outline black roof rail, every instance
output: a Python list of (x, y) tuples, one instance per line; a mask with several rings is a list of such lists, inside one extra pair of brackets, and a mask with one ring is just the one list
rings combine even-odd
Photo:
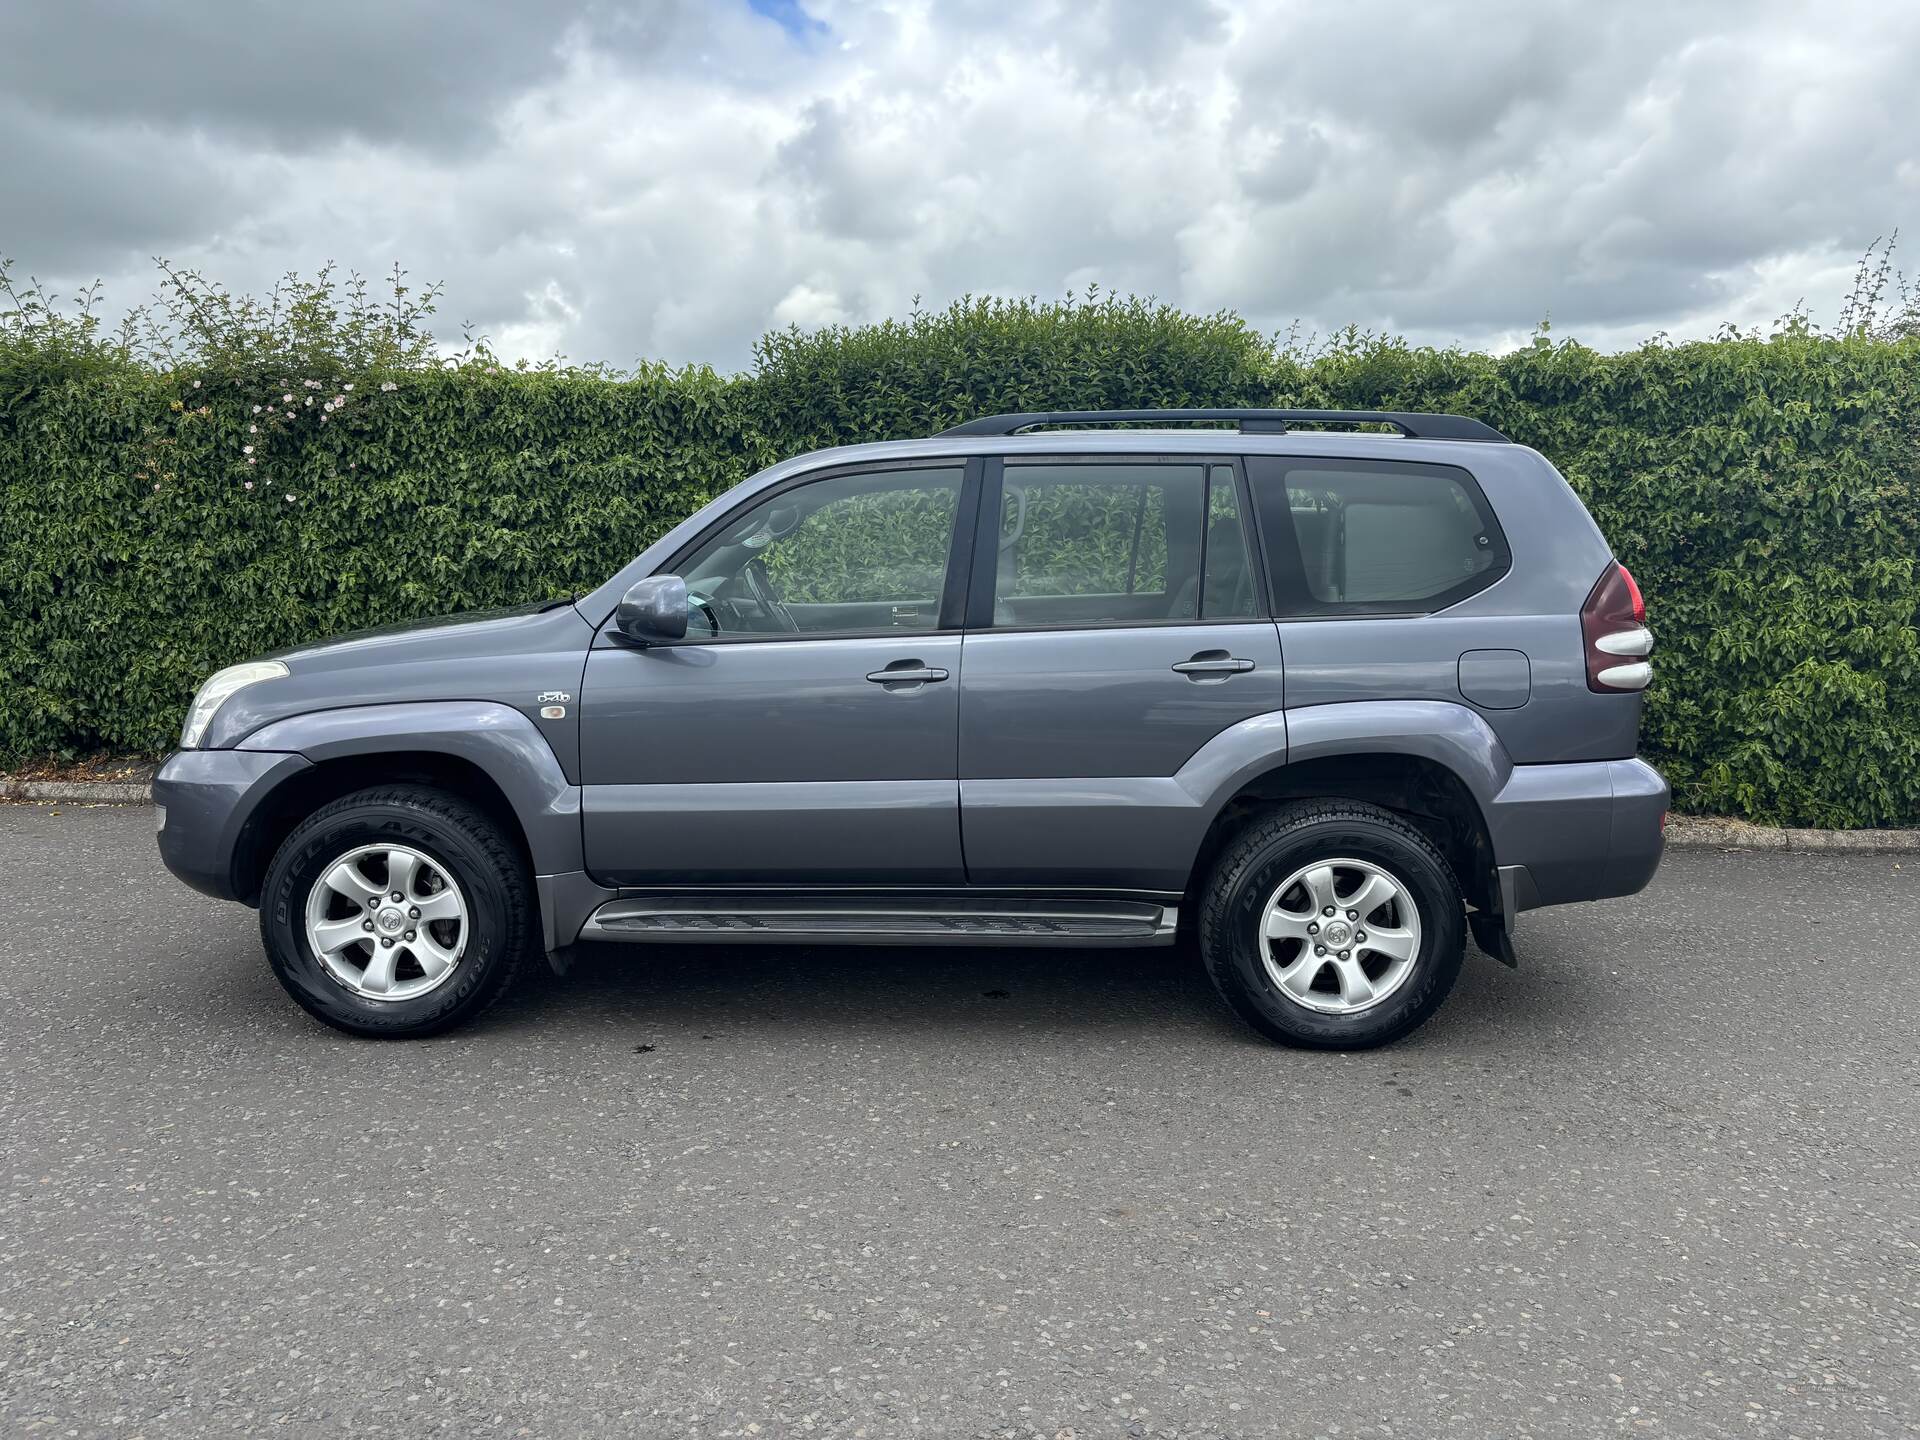
[(1507, 436), (1478, 420), (1454, 415), (1399, 412), (1260, 408), (1175, 408), (1169, 409), (1056, 411), (1000, 414), (972, 419), (938, 433), (943, 436), (1010, 436), (1039, 426), (1157, 422), (1236, 422), (1243, 433), (1283, 433), (1294, 423), (1375, 423), (1391, 425), (1408, 438), (1455, 440), (1510, 443)]

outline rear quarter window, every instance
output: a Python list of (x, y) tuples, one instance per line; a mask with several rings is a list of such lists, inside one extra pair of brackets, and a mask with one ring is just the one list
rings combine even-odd
[(1444, 609), (1493, 584), (1511, 568), (1509, 547), (1477, 483), (1467, 470), (1453, 466), (1411, 462), (1249, 456), (1247, 463), (1279, 615), (1420, 614)]

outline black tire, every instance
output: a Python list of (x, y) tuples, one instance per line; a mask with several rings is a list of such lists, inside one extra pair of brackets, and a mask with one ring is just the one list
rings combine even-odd
[[(455, 795), (421, 785), (388, 785), (360, 791), (326, 805), (298, 825), (275, 854), (266, 871), (260, 907), (262, 938), (275, 974), (296, 1001), (319, 1020), (351, 1034), (380, 1038), (413, 1038), (437, 1033), (473, 1021), (504, 994), (534, 951), (536, 930), (531, 878), (519, 850), (497, 822)], [(465, 947), (448, 980), (413, 999), (383, 1000), (364, 997), (345, 987), (326, 970), (306, 937), (306, 902), (313, 885), (337, 859), (357, 847), (384, 843), (401, 843), (425, 854), (459, 884), (470, 909)]]
[[(1463, 961), (1465, 929), (1462, 892), (1447, 860), (1424, 834), (1395, 813), (1361, 801), (1302, 801), (1279, 806), (1246, 825), (1223, 849), (1210, 876), (1200, 908), (1198, 935), (1201, 954), (1211, 979), (1231, 1009), (1253, 1029), (1281, 1044), (1314, 1049), (1363, 1049), (1391, 1043), (1417, 1028), (1440, 1006), (1455, 984)], [(1377, 864), (1402, 882), (1418, 913), (1421, 937), (1408, 974), (1389, 995), (1367, 1008), (1341, 1015), (1322, 1014), (1290, 998), (1269, 976), (1264, 957), (1263, 918), (1273, 891), (1303, 866), (1339, 856)]]

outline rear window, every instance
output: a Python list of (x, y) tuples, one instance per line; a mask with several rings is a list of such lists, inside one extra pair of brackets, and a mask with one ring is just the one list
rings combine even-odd
[(1297, 615), (1426, 613), (1449, 606), (1494, 583), (1511, 567), (1508, 547), (1478, 486), (1467, 471), (1450, 466), (1407, 462), (1247, 457), (1279, 610)]

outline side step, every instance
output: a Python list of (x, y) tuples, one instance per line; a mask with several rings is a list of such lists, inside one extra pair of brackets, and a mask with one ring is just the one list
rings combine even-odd
[(1027, 900), (950, 897), (928, 899), (807, 897), (739, 898), (711, 896), (695, 898), (628, 898), (606, 902), (585, 922), (581, 940), (692, 943), (824, 943), (1079, 946), (1117, 947), (1173, 944), (1179, 919), (1177, 906), (1138, 901)]

